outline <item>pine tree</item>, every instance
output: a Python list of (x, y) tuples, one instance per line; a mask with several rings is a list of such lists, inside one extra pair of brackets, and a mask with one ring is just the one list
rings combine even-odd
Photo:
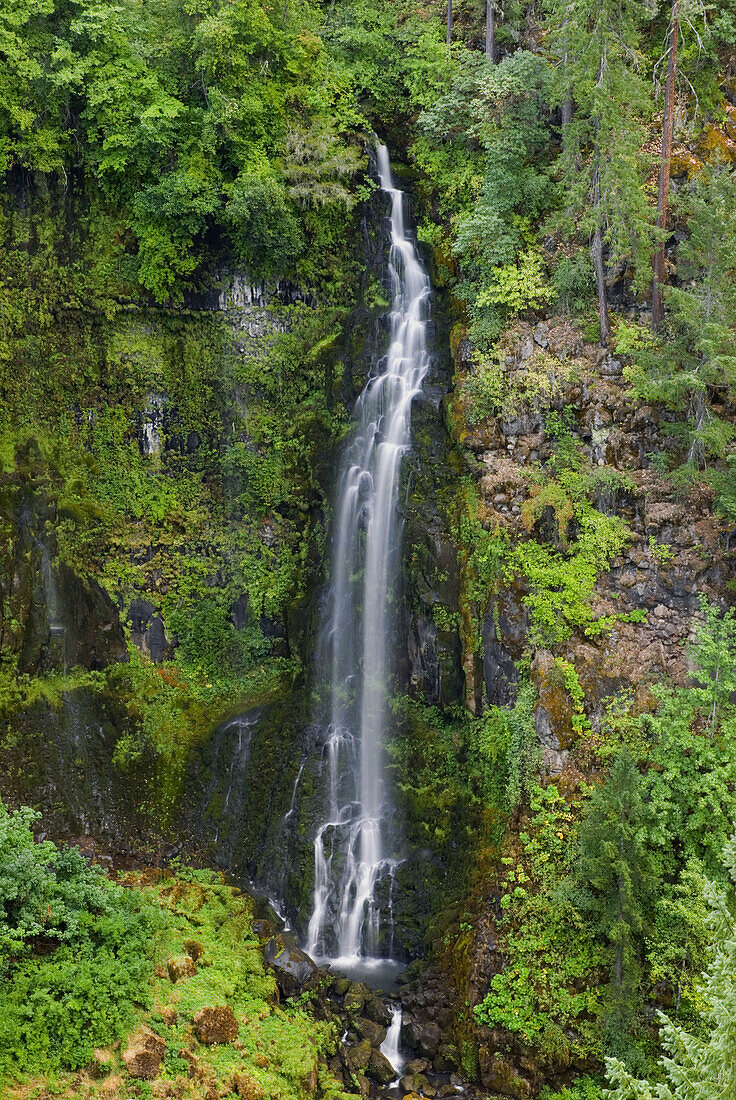
[(732, 837), (726, 847), (724, 862), (730, 880), (725, 890), (708, 883), (706, 895), (710, 908), (713, 949), (712, 960), (704, 975), (702, 1025), (702, 1038), (694, 1036), (675, 1024), (665, 1014), (660, 1014), (662, 1044), (666, 1053), (659, 1060), (666, 1082), (655, 1084), (633, 1077), (618, 1059), (607, 1060), (607, 1072), (613, 1088), (609, 1095), (610, 1100), (728, 1100), (736, 1096), (736, 837)]
[(736, 253), (736, 173), (723, 165), (703, 171), (681, 203), (680, 215), (688, 221), (689, 237), (678, 247), (676, 272), (679, 284), (665, 289), (668, 312), (667, 340), (652, 354), (644, 353), (633, 381), (640, 399), (661, 402), (675, 410), (684, 409), (688, 420), (682, 429), (689, 463), (694, 467), (704, 467), (710, 454), (723, 458), (728, 441), (735, 435), (732, 423), (715, 415), (712, 405), (724, 396), (732, 396), (736, 387), (736, 285), (733, 258)]
[(667, 282), (664, 231), (666, 226), (674, 124), (675, 89), (677, 69), (677, 58), (680, 30), (680, 14), (681, 0), (672, 0), (672, 5), (667, 37), (667, 72), (663, 121), (661, 160), (658, 186), (657, 223), (661, 236), (654, 254), (653, 270), (652, 325), (655, 330), (660, 327), (664, 317), (664, 308), (662, 296), (662, 285)]
[(642, 797), (641, 778), (630, 756), (622, 754), (615, 763), (606, 783), (594, 792), (587, 815), (580, 827), (577, 887), (574, 898), (578, 907), (589, 916), (597, 932), (608, 941), (612, 955), (611, 981), (609, 985), (605, 1026), (609, 1049), (619, 1052), (626, 1048), (635, 1019), (640, 952), (647, 904), (657, 881), (648, 845), (649, 814)]
[[(649, 94), (641, 73), (639, 46), (641, 26), (647, 14), (645, 4), (612, 0), (567, 0), (551, 4), (550, 24), (553, 48), (561, 62), (557, 66), (556, 103), (564, 108), (564, 144), (559, 166), (567, 205), (560, 224), (569, 236), (581, 232), (587, 237), (596, 279), (602, 346), (607, 346), (610, 335), (606, 265), (632, 259), (638, 272), (645, 272), (650, 262), (652, 226), (645, 196), (640, 151), (644, 141), (643, 121), (649, 109)], [(572, 101), (577, 107), (571, 118)]]

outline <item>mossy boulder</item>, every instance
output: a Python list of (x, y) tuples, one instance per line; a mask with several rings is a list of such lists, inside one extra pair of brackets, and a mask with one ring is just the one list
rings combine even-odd
[(199, 1009), (195, 1014), (193, 1019), (195, 1033), (199, 1041), (207, 1045), (231, 1043), (237, 1039), (239, 1030), (238, 1022), (230, 1006), (223, 1005), (221, 1006), (206, 1006)]
[(136, 1033), (129, 1038), (128, 1044), (122, 1055), (123, 1062), (130, 1076), (139, 1079), (152, 1079), (158, 1074), (166, 1051), (166, 1042), (146, 1026), (142, 1026)]

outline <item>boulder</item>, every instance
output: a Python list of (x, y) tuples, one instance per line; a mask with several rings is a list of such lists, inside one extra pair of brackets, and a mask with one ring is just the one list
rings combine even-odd
[(370, 991), (367, 986), (359, 982), (351, 982), (349, 989), (344, 998), (344, 1008), (346, 1012), (357, 1015), (361, 1014), (367, 999), (371, 996)]
[(364, 1072), (371, 1058), (372, 1049), (369, 1040), (364, 1040), (355, 1046), (348, 1049), (346, 1053), (346, 1061), (349, 1069), (355, 1076)]
[(236, 1073), (233, 1083), (232, 1091), (236, 1093), (242, 1100), (265, 1100), (266, 1093), (258, 1081), (248, 1073)]
[(491, 1054), (490, 1058), (484, 1056), (485, 1052), (482, 1047), (479, 1052), (480, 1056), (481, 1081), (484, 1087), (494, 1092), (519, 1100), (524, 1100), (531, 1095), (532, 1091), (530, 1082), (519, 1074), (513, 1066), (500, 1055), (496, 1053)]
[(367, 1039), (370, 1043), (372, 1047), (380, 1047), (386, 1038), (386, 1029), (373, 1021), (366, 1018), (358, 1016), (352, 1022), (352, 1026), (358, 1035), (363, 1039)]
[(374, 995), (365, 1002), (364, 1009), (364, 1013), (366, 1017), (385, 1028), (390, 1025), (392, 1017), (390, 1011), (381, 999)]
[(264, 960), (275, 972), (276, 981), (280, 991), (286, 998), (298, 995), (316, 974), (318, 968), (311, 958), (299, 948), (291, 937), (284, 933), (279, 933), (266, 943), (264, 954)]
[(381, 1085), (389, 1085), (396, 1077), (396, 1073), (390, 1061), (378, 1050), (373, 1050), (371, 1054), (364, 1074)]
[(454, 1045), (447, 1043), (441, 1043), (434, 1061), (433, 1065), (436, 1072), (444, 1073), (456, 1070), (460, 1063), (460, 1055), (458, 1049)]
[(167, 970), (170, 980), (175, 983), (185, 978), (196, 975), (197, 971), (197, 967), (193, 958), (188, 955), (170, 958), (167, 963)]
[(421, 1054), (429, 1059), (434, 1059), (438, 1051), (442, 1036), (441, 1030), (438, 1024), (433, 1021), (429, 1021), (422, 1029), (419, 1041), (419, 1046)]
[(130, 1076), (139, 1079), (152, 1079), (158, 1074), (166, 1051), (166, 1042), (148, 1027), (143, 1026), (129, 1039), (128, 1044), (122, 1055), (123, 1061)]
[(238, 1036), (238, 1023), (232, 1011), (228, 1006), (208, 1006), (200, 1008), (195, 1014), (193, 1018), (195, 1034), (201, 1043), (209, 1044), (232, 1043)]

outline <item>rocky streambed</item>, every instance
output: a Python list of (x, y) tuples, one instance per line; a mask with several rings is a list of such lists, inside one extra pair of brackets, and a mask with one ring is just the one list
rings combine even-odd
[[(343, 1033), (339, 1051), (330, 1061), (329, 1068), (346, 1090), (368, 1098), (381, 1096), (404, 1100), (416, 1100), (420, 1097), (441, 1098), (463, 1095), (471, 1100), (480, 1096), (462, 1076), (460, 1070), (460, 1052), (455, 1042), (454, 1017), (449, 994), (437, 983), (426, 984), (419, 978), (409, 983), (406, 975), (398, 975), (398, 989), (388, 993), (314, 962), (286, 932), (275, 932), (271, 922), (265, 919), (257, 922), (256, 929), (264, 939), (264, 960), (274, 971), (280, 994), (284, 999), (310, 1003), (311, 1010), (318, 1019), (336, 1022)], [(395, 1030), (399, 1012), (401, 1020), (399, 1048), (394, 1048), (388, 1033), (393, 1025)]]

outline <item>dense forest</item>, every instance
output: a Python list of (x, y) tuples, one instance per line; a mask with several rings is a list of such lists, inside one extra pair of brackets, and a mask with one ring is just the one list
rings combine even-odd
[[(0, 1096), (14, 1099), (449, 1097), (561, 1100), (695, 1100), (736, 1094), (736, 0), (445, 0), (282, 0), (5, 0), (0, 11)], [(319, 655), (338, 513), (336, 473), (370, 382), (384, 369), (394, 300), (387, 274), (389, 194), (377, 171), (377, 142), (387, 145), (411, 240), (432, 281), (425, 325), (431, 364), (414, 409), (396, 497), (400, 532), (383, 750), (401, 841), (390, 872), (391, 950), (403, 969), (388, 999), (303, 955), (318, 871), (312, 849), (325, 801), (318, 716), (327, 692)], [(387, 1059), (391, 1011), (401, 1010), (402, 1064)]]

